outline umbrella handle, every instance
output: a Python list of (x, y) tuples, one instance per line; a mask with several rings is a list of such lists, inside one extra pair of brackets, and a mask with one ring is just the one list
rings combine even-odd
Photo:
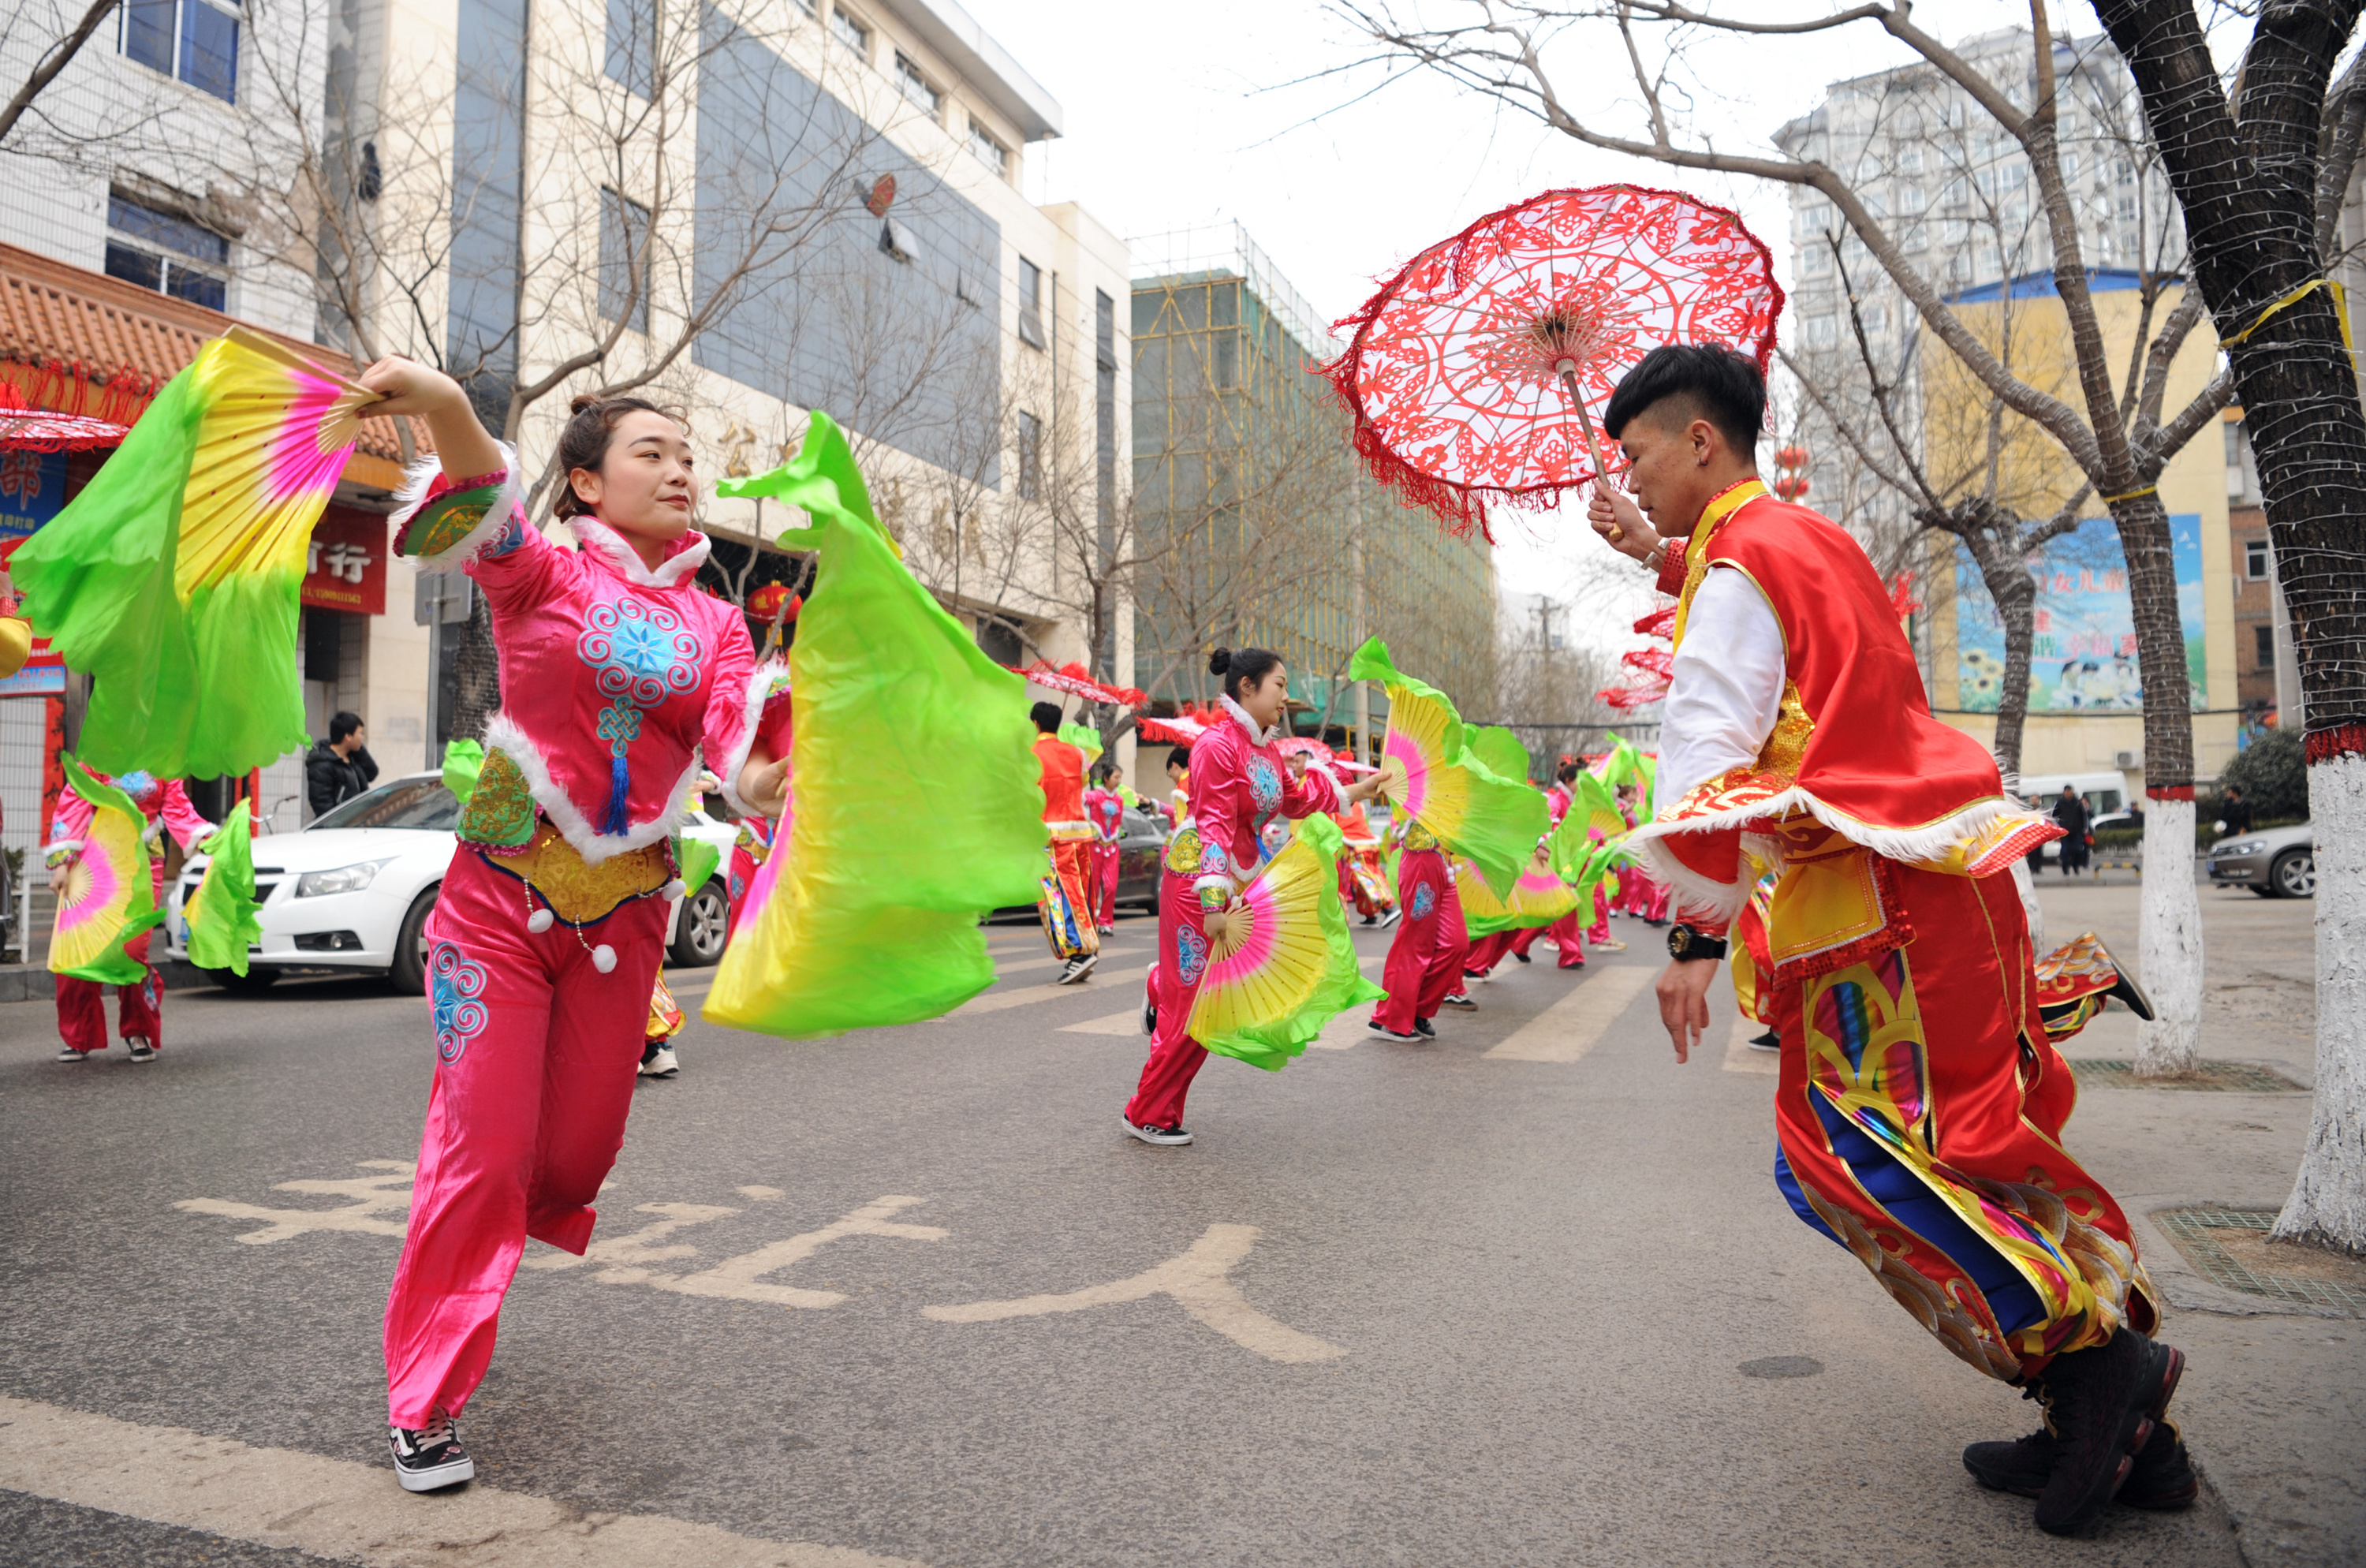
[[(1594, 467), (1597, 485), (1607, 485), (1607, 465), (1575, 378), (1574, 370), (1565, 363), (1560, 373), (1562, 382), (1579, 419), (1589, 454)], [(1608, 533), (1608, 539), (1615, 544), (1624, 537), (1623, 528), (1614, 523)]]

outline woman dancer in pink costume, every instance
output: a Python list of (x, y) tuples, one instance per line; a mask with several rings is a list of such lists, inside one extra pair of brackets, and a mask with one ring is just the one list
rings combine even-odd
[(390, 1446), (403, 1487), (424, 1492), (474, 1477), (453, 1424), (490, 1363), (500, 1306), (528, 1235), (580, 1256), (596, 1222), (592, 1201), (621, 1148), (666, 921), (666, 898), (682, 889), (669, 840), (677, 807), (704, 760), (735, 812), (776, 815), (784, 798), (785, 753), (773, 751), (748, 626), (738, 609), (693, 588), (709, 544), (690, 526), (694, 496), (691, 446), (681, 424), (641, 399), (579, 399), (558, 448), (566, 484), (557, 507), (580, 544), (571, 550), (546, 540), (520, 508), (516, 456), (489, 437), (453, 379), (400, 358), (373, 364), (362, 381), (387, 397), (373, 412), (425, 417), (439, 457), (415, 467), (402, 499), (396, 548), (431, 570), (466, 571), (487, 595), (505, 704), (487, 725), (485, 762), (427, 931), (430, 998), (437, 1053), (405, 1243), (384, 1319)]
[(1287, 673), (1279, 655), (1269, 650), (1217, 649), (1209, 666), (1221, 682), (1223, 719), (1199, 739), (1189, 751), (1190, 818), (1169, 843), (1161, 882), (1160, 943), (1145, 1019), (1155, 1024), (1154, 1043), (1132, 1099), (1121, 1114), (1125, 1133), (1146, 1144), (1171, 1147), (1193, 1142), (1181, 1119), (1189, 1087), (1208, 1053), (1186, 1030), (1210, 957), (1211, 941), (1222, 937), (1242, 890), (1255, 875), (1264, 855), (1259, 835), (1271, 820), (1301, 818), (1369, 798), (1379, 788), (1378, 773), (1342, 789), (1325, 768), (1311, 768), (1294, 783), (1277, 747), (1287, 705)]

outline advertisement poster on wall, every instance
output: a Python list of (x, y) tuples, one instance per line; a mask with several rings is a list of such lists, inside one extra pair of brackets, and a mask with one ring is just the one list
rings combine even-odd
[[(2028, 712), (2033, 715), (2079, 711), (2142, 712), (2143, 694), (2125, 562), (2114, 525), (2108, 517), (2083, 520), (2076, 529), (2052, 541), (2032, 564), (2036, 579)], [(1969, 712), (1996, 712), (2001, 692), (2005, 651), (2003, 631), (1992, 601), (1968, 553), (1958, 548), (1956, 631), (1960, 706)], [(2199, 513), (2176, 513), (2169, 517), (2191, 703), (2197, 711), (2208, 706), (2202, 597), (2201, 519)]]

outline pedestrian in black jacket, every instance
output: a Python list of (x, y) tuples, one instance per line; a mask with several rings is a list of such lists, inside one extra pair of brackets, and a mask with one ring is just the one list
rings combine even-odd
[(312, 816), (317, 818), (335, 807), (366, 792), (378, 774), (378, 767), (366, 748), (366, 729), (361, 718), (350, 712), (338, 712), (330, 722), (330, 739), (316, 742), (306, 757), (307, 794)]
[(2066, 875), (2074, 875), (2088, 865), (2089, 858), (2088, 840), (2090, 824), (2090, 813), (2084, 800), (2067, 784), (2052, 807), (2051, 816), (2065, 830), (2066, 836), (2060, 842), (2060, 864)]

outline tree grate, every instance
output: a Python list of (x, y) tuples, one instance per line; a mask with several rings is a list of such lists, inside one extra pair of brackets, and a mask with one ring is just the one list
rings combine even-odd
[[(2276, 1211), (2205, 1206), (2156, 1211), (2151, 1216), (2191, 1265), (2212, 1282), (2240, 1292), (2366, 1317), (2366, 1263), (2329, 1250), (2303, 1247), (2268, 1248), (2264, 1243), (2277, 1218)], [(2289, 1250), (2289, 1268), (2276, 1268), (2277, 1254)]]
[(2136, 1076), (2132, 1061), (2124, 1059), (2074, 1059), (2068, 1063), (2082, 1088), (2157, 1089), (2256, 1093), (2283, 1093), (2306, 1092), (2304, 1087), (2271, 1069), (2252, 1064), (2213, 1060), (2200, 1061), (2191, 1074), (2173, 1078), (2148, 1078)]

